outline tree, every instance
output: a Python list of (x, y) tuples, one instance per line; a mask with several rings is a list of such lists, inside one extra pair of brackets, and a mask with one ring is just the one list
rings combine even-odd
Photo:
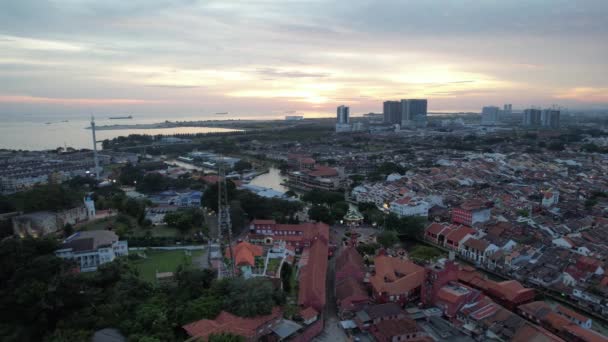
[(233, 166), (234, 171), (239, 172), (239, 173), (246, 170), (250, 170), (252, 169), (252, 165), (250, 162), (243, 160), (239, 160), (239, 161), (235, 163), (234, 168)]
[(283, 291), (287, 292), (291, 292), (291, 278), (293, 270), (292, 269), (291, 265), (288, 263), (283, 263), (282, 267), (281, 268), (281, 278), (283, 287)]
[[(218, 208), (218, 183), (209, 186), (205, 191), (202, 198), (202, 206), (213, 210), (217, 212)], [(234, 183), (230, 180), (226, 180), (227, 192), (229, 201), (236, 198), (237, 191)]]
[(63, 231), (65, 237), (69, 236), (73, 234), (74, 230), (73, 226), (69, 223), (68, 223), (64, 226)]
[(238, 279), (234, 279), (228, 282), (227, 287), (228, 293), (224, 301), (224, 306), (226, 310), (236, 315), (243, 317), (253, 317), (261, 315), (266, 315), (271, 313), (273, 307), (277, 304), (273, 287), (271, 282), (264, 278), (251, 278), (246, 280)]
[(388, 248), (394, 246), (398, 241), (399, 243), (399, 239), (396, 232), (395, 231), (385, 230), (378, 235), (377, 240), (383, 247)]
[(144, 176), (142, 180), (137, 182), (137, 190), (144, 193), (149, 193), (162, 191), (167, 189), (169, 182), (166, 177), (158, 173), (149, 173)]
[(326, 207), (321, 205), (314, 205), (309, 209), (308, 213), (309, 217), (313, 220), (323, 222), (331, 225), (332, 224), (334, 223), (334, 219), (331, 214), (330, 210)]

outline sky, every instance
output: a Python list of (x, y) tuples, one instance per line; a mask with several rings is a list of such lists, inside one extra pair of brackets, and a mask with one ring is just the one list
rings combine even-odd
[(227, 111), (236, 117), (279, 117), (284, 115), (333, 116), (337, 105), (350, 105), (352, 113), (382, 112), (382, 101), (406, 98), (429, 98), (429, 111), (480, 111), (482, 106), (512, 103), (514, 108), (557, 105), (574, 109), (608, 108), (608, 0), (357, 0), (339, 1), (317, 0), (94, 0), (0, 0), (0, 115), (105, 113), (110, 114), (203, 115)]

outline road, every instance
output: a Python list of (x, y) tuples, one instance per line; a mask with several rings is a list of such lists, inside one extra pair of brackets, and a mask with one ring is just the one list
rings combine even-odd
[[(333, 257), (329, 261), (326, 282), (326, 302), (324, 315), (325, 323), (323, 332), (312, 341), (323, 342), (330, 342), (345, 341), (349, 339), (339, 324), (340, 321), (338, 317), (335, 293), (335, 263), (336, 257), (341, 251), (341, 243), (337, 242), (338, 247)], [(335, 234), (333, 227), (330, 233), (330, 241), (335, 241), (340, 239), (342, 233)]]

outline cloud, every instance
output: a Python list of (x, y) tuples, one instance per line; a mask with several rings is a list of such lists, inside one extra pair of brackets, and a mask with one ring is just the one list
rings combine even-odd
[(114, 98), (56, 98), (42, 97), (23, 95), (0, 95), (0, 103), (15, 103), (38, 104), (48, 104), (69, 105), (92, 106), (90, 105), (98, 106), (121, 105), (133, 105), (161, 103), (165, 103), (166, 101), (142, 99)]
[(273, 77), (280, 78), (325, 78), (330, 76), (330, 73), (316, 72), (309, 72), (297, 71), (293, 70), (291, 71), (285, 70), (281, 70), (274, 68), (260, 68), (255, 71), (259, 74), (266, 77), (275, 78)]
[(608, 87), (603, 88), (583, 87), (576, 87), (574, 88), (568, 89), (560, 92), (554, 95), (554, 98), (559, 99), (565, 99), (576, 100), (581, 102), (594, 103), (601, 103), (608, 104)]

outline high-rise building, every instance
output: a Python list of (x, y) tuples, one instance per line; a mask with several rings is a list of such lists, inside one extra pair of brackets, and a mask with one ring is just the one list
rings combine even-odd
[(541, 111), (540, 109), (536, 109), (530, 108), (531, 109), (526, 109), (524, 112), (522, 124), (525, 126), (532, 127), (536, 127), (541, 125)]
[[(498, 123), (499, 119), (499, 114), (500, 110), (499, 107), (493, 106), (486, 106), (482, 108), (481, 119), (481, 125), (495, 125)], [(506, 109), (506, 104), (505, 107)]]
[(401, 101), (401, 125), (408, 127), (426, 127), (427, 123), (427, 99), (405, 99)]
[(400, 101), (385, 101), (383, 105), (384, 122), (390, 124), (401, 124), (402, 105)]
[(553, 129), (559, 128), (560, 124), (560, 110), (556, 109), (546, 109), (542, 111), (540, 120), (541, 122), (541, 126), (547, 128), (555, 128)]
[(340, 124), (347, 124), (350, 122), (349, 115), (349, 107), (342, 105), (338, 107), (337, 108), (337, 123)]
[(512, 104), (504, 104), (503, 110), (504, 114), (508, 115), (512, 114)]

